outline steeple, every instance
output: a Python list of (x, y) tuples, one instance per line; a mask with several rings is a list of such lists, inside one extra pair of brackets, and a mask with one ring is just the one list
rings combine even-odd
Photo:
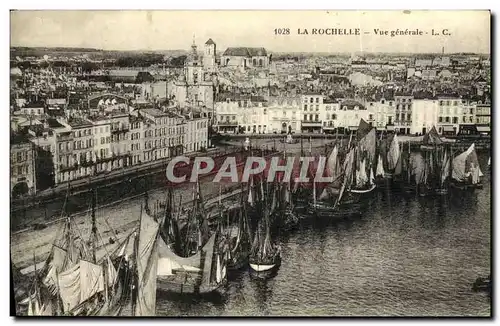
[(193, 41), (191, 47), (193, 55), (197, 55), (197, 47), (195, 41), (195, 34), (193, 34)]

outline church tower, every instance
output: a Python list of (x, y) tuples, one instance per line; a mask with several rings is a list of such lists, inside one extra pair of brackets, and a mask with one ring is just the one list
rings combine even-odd
[(211, 38), (205, 43), (204, 48), (203, 63), (203, 67), (207, 69), (212, 69), (215, 67), (216, 51), (216, 44)]

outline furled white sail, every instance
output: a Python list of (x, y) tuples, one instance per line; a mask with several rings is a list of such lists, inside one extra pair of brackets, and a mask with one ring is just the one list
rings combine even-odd
[(344, 178), (341, 189), (335, 205), (336, 206), (339, 204), (345, 191), (345, 190), (350, 188), (352, 182), (353, 168), (353, 164), (355, 156), (354, 153), (354, 149), (350, 149), (352, 150), (348, 153), (344, 162)]
[(159, 225), (153, 218), (143, 211), (141, 215), (137, 254), (136, 258), (138, 279), (138, 290), (135, 308), (135, 316), (154, 316), (156, 311), (156, 281), (158, 258), (158, 246), (157, 244)]
[(328, 157), (326, 169), (327, 169), (327, 175), (334, 178), (336, 177), (336, 170), (338, 151), (337, 146), (335, 145), (329, 157)]
[(466, 150), (466, 151), (457, 156), (453, 159), (453, 163), (452, 178), (458, 181), (462, 182), (466, 180), (469, 176), (477, 170), (478, 177), (484, 176), (480, 169), (478, 161), (474, 143)]
[(104, 277), (103, 270), (102, 266), (94, 264), (90, 262), (84, 260), (80, 260), (80, 275), (81, 289), (80, 302), (84, 302), (97, 293), (104, 291)]
[(359, 169), (356, 174), (356, 186), (361, 187), (365, 186), (368, 181), (369, 181), (368, 178), (366, 171), (366, 163), (365, 159), (363, 159), (360, 164)]
[(254, 205), (253, 190), (254, 185), (253, 181), (253, 177), (252, 179), (251, 177), (249, 190), (248, 197), (248, 202), (250, 206), (252, 206)]
[(63, 271), (65, 268), (67, 255), (67, 251), (59, 247), (54, 245), (52, 252), (52, 258), (49, 263), (49, 267), (48, 272), (43, 282), (47, 287), (52, 294), (56, 294), (57, 290), (57, 273)]
[(110, 284), (114, 284), (117, 278), (117, 272), (111, 261), (110, 257), (108, 255), (107, 262), (107, 284), (112, 285)]
[(450, 159), (447, 154), (446, 152), (445, 152), (443, 160), (444, 164), (442, 165), (441, 178), (441, 184), (445, 184), (444, 183), (449, 176), (450, 164)]
[(383, 165), (383, 163), (381, 155), (379, 155), (377, 164), (376, 175), (378, 177), (384, 177), (385, 173)]
[(204, 264), (203, 269), (202, 284), (207, 285), (209, 285), (211, 282), (213, 255), (215, 243), (215, 240), (216, 234), (213, 234), (206, 244), (202, 249), (202, 253), (204, 256)]
[(392, 139), (387, 157), (388, 165), (388, 169), (390, 170), (394, 170), (400, 158), (400, 148), (399, 141), (397, 135), (398, 134), (394, 134), (393, 141)]
[(359, 145), (360, 153), (365, 153), (367, 159), (370, 165), (372, 165), (375, 160), (376, 142), (376, 129), (372, 128), (363, 138), (359, 140)]
[(59, 293), (63, 303), (63, 308), (65, 312), (71, 311), (73, 308), (87, 300), (95, 294), (104, 290), (104, 284), (103, 271), (101, 266), (84, 260), (80, 260), (80, 263), (59, 274)]
[(375, 177), (373, 172), (373, 168), (370, 168), (370, 185), (373, 185), (375, 180)]
[(216, 282), (219, 283), (222, 281), (222, 273), (221, 266), (220, 257), (218, 254), (216, 260), (217, 260), (216, 273)]

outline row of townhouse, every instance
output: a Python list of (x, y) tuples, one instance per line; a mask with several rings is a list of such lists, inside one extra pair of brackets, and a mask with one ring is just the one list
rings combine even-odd
[[(33, 145), (35, 149), (32, 155), (35, 162), (40, 158), (50, 158), (50, 162), (42, 164), (34, 163), (41, 168), (36, 170), (36, 175), (43, 175), (45, 179), (50, 178), (49, 186), (97, 175), (105, 172), (176, 156), (182, 154), (201, 150), (210, 146), (208, 138), (208, 119), (204, 113), (190, 112), (186, 114), (180, 114), (174, 111), (164, 111), (157, 109), (140, 109), (129, 113), (119, 112), (89, 116), (85, 118), (57, 119), (48, 119), (42, 127), (43, 131), (32, 135), (27, 143)], [(11, 179), (11, 188), (24, 179), (37, 179), (26, 176), (28, 172), (35, 174), (32, 168), (27, 168), (23, 167), (23, 171), (10, 174), (16, 179)], [(18, 147), (11, 146), (11, 160), (17, 160)], [(33, 182), (26, 182), (29, 189), (34, 189)]]
[(356, 129), (361, 118), (379, 130), (395, 131), (401, 134), (424, 134), (435, 126), (440, 134), (456, 134), (460, 131), (465, 131), (472, 125), (478, 132), (489, 132), (490, 116), (490, 104), (484, 104), (450, 96), (416, 96), (405, 94), (397, 94), (393, 96), (380, 96), (376, 100), (354, 99), (333, 99), (321, 94), (310, 94), (286, 98), (278, 97), (228, 95), (216, 101), (214, 126), (220, 133), (289, 133), (311, 132), (324, 133), (344, 132)]

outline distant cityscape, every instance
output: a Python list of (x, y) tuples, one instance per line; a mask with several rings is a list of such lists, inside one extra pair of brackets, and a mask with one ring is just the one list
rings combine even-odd
[(212, 147), (211, 137), (217, 134), (273, 134), (306, 133), (347, 135), (355, 131), (361, 119), (383, 132), (422, 136), (434, 126), (441, 136), (490, 135), (491, 62), (489, 56), (476, 54), (446, 54), (444, 47), (441, 54), (425, 55), (369, 54), (363, 55), (273, 54), (264, 48), (231, 47), (219, 52), (215, 40), (208, 39), (200, 50), (194, 41), (189, 51), (175, 51), (167, 53), (114, 52), (105, 56), (101, 50), (11, 48), (11, 188), (13, 197), (23, 196), (116, 170), (121, 170), (167, 160), (176, 155), (203, 152)]

